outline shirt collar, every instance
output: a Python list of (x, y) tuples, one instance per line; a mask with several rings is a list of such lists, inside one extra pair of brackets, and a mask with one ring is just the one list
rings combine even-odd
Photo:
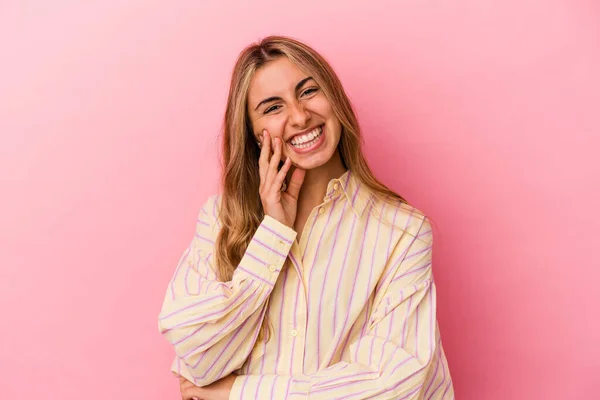
[(374, 195), (367, 188), (356, 176), (351, 170), (348, 170), (338, 178), (332, 179), (328, 184), (325, 199), (336, 197), (339, 192), (346, 196), (347, 199), (353, 210), (358, 217), (361, 217), (367, 207), (373, 200)]

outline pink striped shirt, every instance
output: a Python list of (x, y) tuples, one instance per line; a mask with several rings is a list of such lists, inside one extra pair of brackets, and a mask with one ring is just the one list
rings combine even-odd
[[(193, 240), (184, 253), (169, 284), (159, 319), (159, 330), (175, 348), (176, 356), (171, 369), (199, 386), (204, 386), (232, 373), (238, 374), (229, 399), (425, 399), (438, 400), (454, 398), (452, 381), (442, 346), (436, 318), (436, 294), (431, 265), (433, 237), (430, 222), (416, 209), (403, 203), (389, 204), (376, 197), (348, 170), (339, 178), (330, 181), (322, 204), (313, 209), (299, 238), (294, 230), (267, 216), (258, 228), (231, 280), (227, 282), (218, 282), (214, 269), (214, 244), (221, 225), (218, 218), (220, 195), (211, 196), (200, 211)], [(259, 329), (266, 313), (273, 328), (269, 339), (257, 340)]]

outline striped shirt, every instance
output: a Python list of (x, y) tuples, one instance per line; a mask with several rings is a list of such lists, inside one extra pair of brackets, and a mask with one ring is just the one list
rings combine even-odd
[[(218, 216), (220, 195), (211, 196), (199, 212), (195, 236), (181, 258), (169, 285), (159, 317), (159, 330), (174, 347), (176, 356), (171, 369), (199, 386), (204, 386), (232, 373), (237, 375), (229, 399), (426, 399), (437, 400), (454, 398), (452, 381), (442, 346), (436, 318), (436, 294), (431, 265), (433, 236), (429, 220), (415, 208), (403, 203), (390, 204), (375, 197), (349, 170), (329, 182), (323, 202), (310, 213), (300, 238), (294, 230), (265, 215), (230, 282), (220, 282), (215, 274), (214, 245), (221, 225)], [(256, 340), (265, 314), (272, 327), (270, 337)]]

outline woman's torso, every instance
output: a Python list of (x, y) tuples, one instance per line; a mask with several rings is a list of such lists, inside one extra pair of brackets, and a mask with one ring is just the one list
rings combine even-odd
[(348, 172), (341, 177), (330, 181), (323, 204), (313, 209), (306, 221), (298, 242), (294, 243), (281, 274), (270, 297), (268, 311), (268, 320), (271, 324), (270, 339), (264, 338), (256, 344), (249, 358), (239, 371), (243, 374), (312, 374), (342, 360), (350, 361), (351, 357), (349, 345), (367, 331), (373, 306), (381, 300), (380, 286), (390, 272), (388, 261), (394, 247), (407, 232), (418, 231), (423, 219), (414, 208), (399, 202), (395, 205), (378, 200)]

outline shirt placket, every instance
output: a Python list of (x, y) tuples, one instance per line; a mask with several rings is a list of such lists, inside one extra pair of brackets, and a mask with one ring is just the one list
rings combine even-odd
[[(291, 338), (292, 374), (304, 374), (305, 367), (306, 345), (307, 335), (310, 334), (307, 330), (307, 324), (308, 308), (306, 288), (308, 284), (307, 279), (307, 274), (312, 266), (306, 266), (301, 254), (303, 248), (292, 246), (292, 250), (296, 263), (293, 263), (297, 274), (296, 290), (297, 303), (293, 310), (294, 316), (292, 326), (289, 333), (289, 337)], [(329, 184), (327, 193), (322, 202), (312, 214), (307, 223), (313, 218), (320, 219), (326, 217), (326, 209), (330, 208), (333, 197), (339, 195), (340, 183), (336, 181)]]

